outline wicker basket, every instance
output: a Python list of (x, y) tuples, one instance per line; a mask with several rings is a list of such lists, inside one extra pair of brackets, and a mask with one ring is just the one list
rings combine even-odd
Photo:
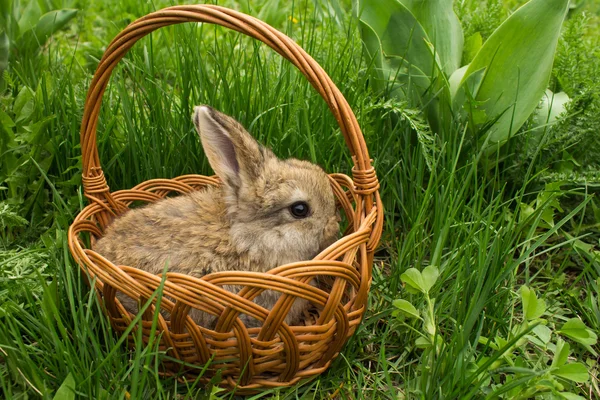
[[(207, 379), (218, 371), (221, 377), (220, 386), (248, 394), (259, 389), (287, 386), (322, 373), (356, 329), (364, 314), (372, 275), (373, 254), (381, 236), (383, 212), (378, 190), (379, 184), (357, 121), (346, 100), (322, 68), (291, 39), (260, 20), (226, 8), (210, 5), (173, 6), (150, 14), (132, 23), (112, 41), (100, 62), (87, 94), (81, 129), (84, 192), (90, 203), (75, 219), (69, 230), (70, 251), (83, 270), (93, 279), (113, 328), (120, 333), (125, 331), (134, 317), (125, 310), (116, 297), (117, 292), (146, 302), (161, 284), (161, 277), (131, 267), (114, 265), (86, 245), (100, 237), (112, 219), (126, 211), (133, 202), (154, 202), (172, 193), (185, 193), (219, 183), (216, 178), (194, 175), (146, 181), (129, 190), (110, 192), (101, 168), (96, 144), (96, 127), (103, 94), (113, 70), (119, 61), (140, 38), (161, 27), (186, 22), (201, 22), (221, 25), (262, 41), (296, 66), (325, 100), (338, 123), (353, 157), (352, 178), (341, 174), (331, 174), (331, 182), (340, 208), (346, 215), (349, 225), (344, 236), (312, 260), (280, 266), (266, 273), (239, 271), (215, 273), (199, 278), (176, 273), (167, 273), (160, 308), (169, 318), (159, 314), (158, 323), (152, 333), (153, 304), (142, 317), (142, 336), (146, 341), (151, 337), (159, 338), (161, 349), (187, 364), (204, 365), (213, 360), (202, 379)], [(288, 326), (283, 320), (296, 297), (308, 299), (313, 306), (313, 313), (303, 326)], [(188, 315), (191, 307), (219, 316), (217, 326), (212, 330), (197, 326)], [(163, 366), (164, 373), (186, 379), (194, 379), (200, 369), (186, 368), (184, 363), (166, 362)], [(279, 291), (282, 295), (272, 310), (264, 309), (251, 301), (265, 289)], [(247, 329), (238, 316), (243, 312), (263, 322), (262, 327)], [(330, 290), (308, 284), (316, 276), (329, 278)], [(225, 291), (224, 285), (244, 286), (237, 294)], [(138, 334), (138, 325), (130, 334), (129, 345), (133, 344), (133, 336)]]

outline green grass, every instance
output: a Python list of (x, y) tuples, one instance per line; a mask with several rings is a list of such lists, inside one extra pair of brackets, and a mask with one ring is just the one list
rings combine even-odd
[[(600, 332), (600, 205), (589, 177), (598, 173), (597, 152), (586, 142), (597, 125), (600, 90), (596, 82), (600, 62), (587, 56), (600, 34), (597, 1), (583, 2), (589, 18), (584, 24), (574, 9), (559, 48), (552, 84), (577, 99), (568, 120), (546, 133), (549, 145), (535, 154), (524, 154), (518, 137), (492, 168), (481, 163), (464, 126), (458, 120), (452, 131), (436, 137), (423, 128), (423, 114), (372, 93), (368, 81), (369, 60), (364, 59), (356, 24), (349, 14), (350, 1), (337, 2), (256, 0), (237, 2), (219, 2), (260, 17), (289, 34), (325, 68), (355, 111), (377, 168), (386, 212), (384, 236), (376, 258), (370, 304), (365, 320), (328, 372), (306, 385), (253, 397), (369, 399), (377, 398), (562, 398), (544, 386), (550, 382), (555, 392), (570, 392), (585, 398), (600, 397), (598, 357), (600, 346), (560, 332), (567, 320), (578, 317), (591, 331)], [(103, 48), (129, 21), (171, 2), (101, 1), (43, 1), (53, 8), (73, 7), (81, 10), (67, 28), (55, 34), (37, 55), (11, 54), (10, 69), (4, 73), (0, 141), (0, 398), (52, 397), (74, 385), (78, 398), (232, 398), (197, 384), (186, 385), (158, 376), (158, 362), (165, 357), (155, 344), (129, 352), (101, 314), (100, 305), (68, 253), (66, 229), (82, 205), (79, 129), (86, 89)], [(206, 103), (236, 117), (281, 157), (293, 156), (318, 162), (328, 171), (348, 172), (351, 164), (340, 133), (324, 102), (293, 67), (262, 45), (221, 28), (189, 24), (161, 30), (139, 42), (116, 70), (103, 100), (98, 129), (100, 157), (111, 189), (128, 188), (146, 179), (210, 172), (189, 118), (193, 105)], [(470, 1), (457, 7), (466, 32), (492, 31), (520, 1)], [(589, 372), (588, 380), (578, 383), (549, 373), (559, 337), (570, 345), (569, 364), (582, 363)], [(411, 268), (420, 269), (436, 265), (441, 274), (427, 295), (411, 292), (402, 274)], [(524, 314), (521, 287), (529, 286), (545, 304), (543, 315), (529, 319)], [(392, 303), (400, 298), (411, 302), (423, 317), (433, 307), (427, 323), (398, 314)], [(586, 162), (571, 165), (571, 172), (586, 179), (555, 179), (569, 161), (563, 151)], [(478, 9), (494, 3), (488, 20), (477, 17)], [(564, 150), (561, 137), (581, 135)], [(433, 346), (416, 346), (419, 338), (432, 338)], [(429, 135), (433, 145), (428, 149), (418, 136)], [(548, 327), (548, 341), (542, 340), (539, 326)], [(14, 13), (20, 13), (27, 5), (14, 3)], [(534, 390), (547, 390), (545, 397)]]

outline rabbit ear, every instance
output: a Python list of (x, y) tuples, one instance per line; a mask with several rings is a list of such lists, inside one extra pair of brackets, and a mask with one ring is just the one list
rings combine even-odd
[(238, 189), (244, 181), (251, 182), (259, 175), (263, 168), (266, 152), (242, 126), (236, 120), (209, 107), (210, 106), (195, 106), (193, 120), (196, 128), (200, 136), (202, 145), (212, 168), (225, 184)]

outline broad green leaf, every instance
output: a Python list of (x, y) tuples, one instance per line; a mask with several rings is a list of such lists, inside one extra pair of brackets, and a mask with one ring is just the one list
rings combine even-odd
[(5, 111), (0, 108), (0, 126), (6, 129), (14, 128), (15, 124), (10, 117)]
[[(546, 347), (546, 343), (542, 342), (537, 336), (533, 335), (526, 335), (523, 337), (526, 341), (525, 343), (529, 342), (541, 348), (545, 348)], [(521, 341), (520, 339), (519, 342)]]
[(413, 318), (421, 319), (421, 318), (417, 309), (409, 302), (405, 300), (401, 299), (398, 299), (393, 301), (393, 306), (400, 310), (404, 313)]
[(543, 342), (541, 343), (547, 344), (550, 340), (552, 333), (551, 329), (544, 325), (539, 324), (541, 325), (536, 325), (532, 330), (535, 335)]
[(579, 318), (573, 318), (568, 320), (559, 331), (559, 333), (570, 338), (575, 341), (582, 344), (591, 346), (596, 344), (597, 340), (597, 335), (583, 323)]
[(29, 87), (23, 86), (16, 97), (14, 102), (13, 111), (15, 114), (15, 121), (17, 124), (22, 121), (28, 120), (31, 116), (34, 110), (34, 93)]
[(428, 293), (431, 288), (435, 283), (439, 275), (439, 271), (437, 267), (433, 266), (428, 266), (421, 272), (415, 268), (411, 268), (404, 272), (401, 276), (401, 280), (407, 285), (420, 292), (424, 293)]
[(554, 209), (548, 206), (542, 210), (541, 217), (542, 221), (546, 223), (549, 227), (554, 227)]
[(501, 349), (505, 347), (508, 343), (509, 342), (505, 339), (499, 336), (496, 336), (494, 339), (498, 349)]
[(541, 389), (545, 389), (548, 391), (555, 389), (556, 380), (554, 379), (543, 379), (537, 382), (536, 383), (536, 388)]
[(42, 12), (37, 1), (28, 1), (26, 6), (22, 9), (18, 22), (19, 34), (18, 36), (22, 36), (26, 32), (33, 29), (36, 25), (40, 19)]
[(361, 19), (360, 21), (361, 35), (365, 51), (369, 56), (370, 59), (374, 60), (375, 67), (380, 71), (384, 70), (383, 69), (383, 51), (382, 47), (381, 42), (374, 29)]
[[(455, 97), (458, 91), (460, 86), (461, 86), (462, 80), (469, 66), (470, 65), (465, 65), (455, 71), (450, 77), (448, 81), (450, 90), (451, 98)], [(464, 103), (464, 97), (463, 100)]]
[[(436, 134), (447, 128), (447, 123), (451, 118), (452, 111), (448, 104), (450, 100), (446, 71), (448, 76), (461, 61), (456, 61), (456, 54), (462, 46), (462, 32), (453, 11), (449, 0), (355, 0), (357, 13), (360, 19), (361, 33), (367, 53), (374, 58), (377, 78), (374, 87), (380, 90), (384, 88), (389, 90), (388, 94), (401, 101), (408, 101), (411, 107), (422, 109), (426, 114), (432, 132)], [(425, 27), (419, 21), (420, 17), (435, 36), (435, 41), (427, 33)], [(441, 34), (445, 29), (453, 32), (446, 35)], [(461, 37), (456, 40), (451, 40), (446, 36)], [(410, 7), (417, 13), (418, 17), (412, 13)]]
[(475, 57), (480, 50), (483, 45), (483, 39), (480, 33), (478, 31), (465, 39), (464, 46), (463, 55), (463, 59), (467, 64), (471, 62)]
[(71, 373), (69, 373), (55, 394), (53, 400), (71, 400), (75, 399), (75, 381)]
[(414, 268), (410, 268), (402, 274), (400, 278), (401, 278), (402, 282), (414, 289), (422, 293), (426, 293), (425, 284), (421, 272)]
[[(544, 137), (544, 132), (557, 122), (560, 115), (566, 111), (566, 107), (570, 100), (569, 96), (565, 92), (554, 93), (547, 88), (533, 116), (532, 123), (532, 128), (528, 133), (528, 137), (526, 143), (527, 148), (526, 151), (533, 153), (537, 151)], [(556, 169), (568, 168), (572, 171), (574, 166), (578, 164), (576, 160), (565, 151), (566, 157), (564, 156), (561, 161), (557, 163)]]
[(439, 269), (435, 266), (431, 265), (427, 267), (422, 271), (423, 282), (425, 286), (424, 287), (427, 293), (431, 289), (437, 280), (439, 276)]
[(480, 87), (474, 95), (490, 121), (496, 120), (487, 132), (491, 144), (504, 142), (519, 129), (536, 108), (547, 86), (549, 80), (561, 26), (567, 12), (569, 0), (531, 0), (510, 16), (491, 36), (484, 44), (471, 63), (463, 79), (463, 84), (470, 75), (484, 68), (486, 72)]
[(441, 70), (449, 77), (452, 73), (460, 67), (463, 50), (463, 34), (460, 22), (453, 9), (453, 0), (399, 0), (415, 17), (423, 28), (431, 42), (439, 58)]
[(556, 350), (552, 362), (551, 367), (560, 367), (566, 364), (569, 355), (570, 349), (570, 345), (559, 338), (556, 345)]
[(218, 395), (220, 393), (224, 391), (224, 389), (217, 386), (213, 386), (210, 393), (209, 400), (216, 400), (224, 398)]
[[(484, 68), (481, 69), (472, 73), (463, 81), (464, 76), (470, 66), (467, 65), (457, 70), (451, 77), (449, 81), (449, 85), (452, 105), (454, 109), (459, 109), (464, 102), (473, 98), (473, 93), (476, 93), (479, 89), (484, 78), (486, 69)], [(471, 114), (480, 114), (486, 116), (485, 111), (481, 110), (472, 109)], [(483, 123), (488, 118), (486, 117), (482, 119)]]
[(64, 9), (52, 11), (43, 15), (35, 28), (35, 35), (42, 43), (46, 41), (49, 36), (61, 29), (71, 20), (76, 16), (78, 10), (72, 9)]
[(361, 33), (366, 49), (370, 56), (375, 57), (375, 62), (380, 80), (386, 82), (395, 81), (405, 87), (393, 95), (402, 100), (409, 98), (424, 103), (420, 98), (424, 96), (430, 84), (430, 76), (436, 71), (434, 54), (433, 56), (428, 46), (431, 41), (413, 14), (397, 0), (358, 0), (357, 12), (361, 23)]
[(383, 52), (385, 57), (400, 57), (406, 59), (408, 63), (414, 65), (426, 73), (433, 71), (433, 59), (426, 44), (431, 41), (423, 28), (409, 9), (397, 0), (361, 0), (359, 4), (359, 14), (361, 21), (371, 27), (381, 42)]
[(19, 42), (20, 46), (24, 46), (30, 49), (34, 46), (43, 45), (52, 34), (61, 29), (76, 16), (78, 10), (70, 9), (64, 9), (60, 10), (55, 10), (42, 15), (33, 30), (25, 32)]
[(534, 291), (526, 286), (522, 286), (520, 290), (522, 299), (524, 318), (528, 321), (538, 318), (545, 312), (546, 306), (544, 300), (538, 299)]
[(394, 61), (393, 75), (387, 75), (387, 84), (392, 83), (390, 92), (390, 96), (403, 101), (410, 98), (410, 103), (416, 107), (422, 106), (429, 102), (435, 101), (426, 95), (431, 92), (431, 81), (429, 76), (415, 66), (399, 59)]
[(434, 319), (430, 317), (428, 313), (426, 313), (424, 318), (424, 322), (423, 326), (426, 332), (431, 336), (435, 335), (436, 331), (436, 328)]
[(424, 349), (431, 347), (432, 344), (430, 340), (425, 337), (420, 337), (415, 340), (415, 345), (417, 348)]
[(561, 114), (566, 111), (566, 106), (570, 100), (569, 96), (565, 92), (554, 93), (549, 89), (547, 89), (544, 94), (538, 107), (534, 114), (533, 121), (534, 127), (533, 132), (543, 132), (546, 127), (555, 123), (560, 115)]
[(586, 366), (580, 363), (575, 363), (562, 366), (551, 372), (556, 376), (562, 377), (562, 378), (576, 382), (581, 383), (588, 381), (589, 377), (588, 370)]
[(380, 40), (374, 30), (366, 22), (361, 21), (361, 34), (366, 53), (374, 61), (374, 68), (376, 75), (373, 85), (376, 89), (381, 90), (388, 88), (390, 89), (390, 95), (399, 99), (410, 99), (414, 103), (420, 104), (422, 93), (425, 93), (431, 85), (430, 78), (418, 68), (399, 57), (385, 57)]

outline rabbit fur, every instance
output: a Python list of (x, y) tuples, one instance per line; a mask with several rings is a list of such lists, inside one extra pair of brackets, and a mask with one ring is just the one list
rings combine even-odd
[[(339, 218), (328, 176), (320, 167), (309, 162), (295, 159), (280, 160), (268, 149), (258, 144), (238, 122), (208, 106), (199, 106), (194, 109), (193, 120), (209, 163), (223, 183), (217, 187), (209, 187), (184, 195), (163, 199), (147, 206), (128, 211), (109, 225), (103, 237), (95, 243), (94, 250), (115, 264), (135, 267), (153, 274), (161, 274), (167, 264), (170, 272), (177, 272), (197, 277), (216, 272), (233, 270), (263, 272), (284, 264), (311, 259), (338, 238), (339, 230)], [(286, 318), (286, 323), (298, 323), (308, 304), (306, 300), (296, 299)], [(212, 328), (217, 318), (202, 311), (193, 308), (189, 314), (198, 325)], [(253, 301), (266, 309), (271, 309), (280, 296), (279, 292), (265, 291)], [(309, 205), (308, 216), (301, 218), (293, 215), (291, 206), (299, 202)], [(130, 312), (137, 312), (137, 302), (125, 296), (118, 297)], [(261, 322), (243, 314), (239, 314), (246, 326), (260, 326)], [(227, 290), (238, 292), (239, 287), (225, 286)]]

